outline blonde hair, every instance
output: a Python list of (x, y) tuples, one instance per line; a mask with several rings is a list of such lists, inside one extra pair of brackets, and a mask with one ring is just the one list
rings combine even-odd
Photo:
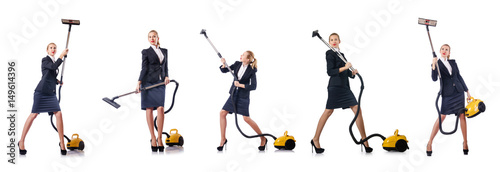
[(50, 45), (53, 45), (57, 47), (58, 46), (54, 43), (52, 42), (48, 44), (46, 50), (48, 50)]
[(252, 69), (258, 68), (257, 67), (257, 59), (255, 57), (253, 52), (249, 50), (245, 51), (248, 53), (247, 57), (250, 61), (250, 62)]
[[(443, 46), (447, 46), (449, 49), (450, 54), (451, 53), (451, 49), (450, 45), (446, 44), (444, 44), (440, 47), (442, 48)], [(449, 54), (447, 57), (447, 60), (449, 60), (450, 56)]]
[[(150, 30), (152, 31), (148, 32), (148, 37), (149, 35), (149, 34), (153, 32), (154, 33), (156, 34), (157, 38), (159, 37), (158, 32), (155, 30)], [(157, 41), (157, 45), (160, 46), (160, 43), (158, 39)]]
[(336, 35), (339, 39), (340, 41), (340, 36), (336, 33), (332, 33), (331, 35), (330, 33), (329, 40), (331, 36)]

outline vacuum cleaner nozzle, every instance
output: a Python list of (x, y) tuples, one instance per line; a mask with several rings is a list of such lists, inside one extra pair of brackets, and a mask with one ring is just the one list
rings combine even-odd
[(312, 36), (313, 37), (317, 36), (321, 39), (322, 39), (318, 32), (318, 30), (314, 30), (316, 31), (313, 31)]
[(429, 19), (419, 18), (418, 23), (418, 24), (431, 26), (435, 27), (437, 24), (437, 20), (433, 20)]
[(110, 99), (106, 97), (105, 98), (101, 99), (117, 109), (121, 106), (117, 103), (113, 101), (115, 100), (114, 99), (116, 98)]
[(202, 29), (200, 33), (201, 34), (202, 34), (207, 38), (208, 38), (206, 34), (206, 30), (204, 29)]
[(76, 25), (80, 25), (80, 20), (66, 19), (61, 19), (62, 23), (65, 24)]

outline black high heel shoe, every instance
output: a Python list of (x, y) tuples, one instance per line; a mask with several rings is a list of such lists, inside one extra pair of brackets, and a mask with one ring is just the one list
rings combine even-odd
[(314, 149), (316, 153), (320, 154), (324, 152), (325, 149), (323, 148), (317, 148), (314, 143), (312, 139), (311, 142), (311, 144)]
[(264, 151), (266, 149), (268, 140), (267, 141), (267, 137), (264, 145), (265, 146), (260, 146), (258, 147), (259, 151)]
[(159, 147), (157, 146), (152, 146), (152, 141), (150, 138), (152, 152), (157, 152)]
[(432, 150), (430, 151), (426, 151), (427, 156), (431, 156), (432, 154)]
[(60, 145), (60, 143), (58, 144), (61, 150), (61, 155), (66, 155), (67, 154), (67, 150), (63, 150)]
[[(222, 151), (227, 143), (227, 138), (222, 146), (218, 146), (217, 149), (218, 151)], [(227, 151), (227, 147), (226, 145), (226, 149)]]
[(374, 150), (370, 147), (367, 147), (363, 144), (365, 143), (360, 144), (363, 146), (361, 147), (364, 147), (366, 153), (370, 153)]
[[(160, 152), (164, 152), (165, 148), (164, 146), (159, 146), (157, 147), (159, 151)], [(160, 140), (160, 142), (157, 143), (160, 143), (161, 141), (163, 139), (157, 139)], [(163, 145), (163, 142), (162, 143)]]
[(19, 141), (18, 143), (18, 147), (20, 156), (21, 155), (26, 155), (27, 151), (26, 149), (22, 150), (21, 148), (20, 150)]
[[(463, 149), (463, 151), (464, 155), (468, 155), (469, 149)], [(464, 143), (463, 144), (464, 146)]]

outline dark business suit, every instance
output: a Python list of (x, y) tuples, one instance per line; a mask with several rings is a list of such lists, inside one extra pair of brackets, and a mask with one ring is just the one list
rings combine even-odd
[[(142, 50), (142, 67), (139, 78), (139, 81), (141, 81), (141, 87), (147, 87), (164, 81), (166, 76), (168, 77), (168, 63), (167, 56), (168, 58), (168, 53), (167, 49), (159, 48), (164, 56), (163, 62), (160, 62), (159, 58), (154, 49), (151, 46), (150, 48)], [(141, 92), (141, 109), (146, 111), (146, 108), (152, 108), (155, 110), (160, 106), (164, 107), (165, 93), (165, 86), (164, 85), (146, 90)]]
[[(439, 69), (441, 74), (442, 85), (442, 97), (441, 114), (453, 114), (457, 113), (465, 107), (464, 92), (468, 92), (468, 88), (465, 83), (460, 73), (457, 65), (455, 60), (448, 60), (452, 69), (451, 75), (448, 70), (442, 61), (438, 60)], [(438, 76), (437, 68), (432, 71), (432, 80), (437, 82)]]
[[(326, 109), (347, 108), (358, 104), (350, 88), (348, 77), (352, 78), (356, 77), (352, 75), (352, 71), (348, 70), (342, 71), (344, 72), (339, 72), (339, 68), (344, 67), (346, 63), (334, 52), (332, 50), (328, 50), (326, 53), (327, 69), (327, 73), (330, 77), (328, 87), (328, 98), (327, 102)], [(343, 53), (340, 54), (345, 57)]]
[(162, 63), (160, 63), (158, 56), (152, 47), (150, 47), (150, 48), (142, 50), (142, 67), (139, 78), (139, 81), (144, 82), (155, 82), (159, 81), (161, 76), (161, 80), (164, 80), (166, 76), (167, 78), (168, 76), (168, 59), (167, 61), (168, 54), (168, 50), (163, 48), (160, 48), (160, 49), (164, 56)]
[(56, 85), (58, 84), (56, 78), (58, 74), (58, 68), (61, 64), (64, 61), (59, 58), (54, 63), (49, 56), (47, 56), (42, 59), (41, 72), (42, 70), (42, 77), (35, 90), (44, 94), (48, 94), (48, 95), (56, 93)]
[[(250, 91), (255, 90), (257, 86), (257, 82), (256, 75), (257, 69), (252, 69), (251, 64), (249, 64), (245, 71), (245, 72), (239, 81), (240, 84), (244, 84), (245, 88), (238, 87), (235, 93), (234, 98), (236, 102), (237, 109), (237, 113), (245, 116), (249, 116), (249, 103)], [(231, 65), (230, 67), (236, 75), (237, 75), (243, 63), (238, 61)], [(223, 107), (223, 109), (233, 113), (233, 106), (230, 96)], [(229, 72), (229, 69), (225, 68), (220, 67), (221, 72), (225, 73)], [(229, 93), (236, 88), (233, 81)]]
[(56, 96), (56, 90), (57, 80), (56, 78), (58, 74), (58, 68), (63, 61), (59, 57), (54, 63), (48, 55), (42, 59), (41, 72), (42, 70), (42, 77), (35, 90), (33, 104), (32, 109), (32, 113), (37, 113), (48, 112), (50, 113), (60, 111), (59, 103)]

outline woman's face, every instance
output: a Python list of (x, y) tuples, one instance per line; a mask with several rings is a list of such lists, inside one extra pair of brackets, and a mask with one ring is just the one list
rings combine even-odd
[(450, 54), (450, 47), (446, 46), (442, 46), (440, 50), (441, 57), (444, 57), (445, 58), (449, 56)]
[(153, 45), (156, 46), (159, 39), (159, 38), (155, 32), (150, 32), (148, 35), (148, 40), (152, 46)]
[(340, 40), (338, 36), (336, 35), (331, 35), (329, 39), (329, 42), (330, 46), (334, 47), (335, 48), (339, 48), (339, 45), (341, 41)]
[(250, 60), (246, 57), (248, 57), (248, 52), (244, 52), (240, 57), (240, 61), (245, 64), (249, 64)]
[(53, 56), (55, 55), (57, 48), (57, 46), (53, 44), (50, 44), (47, 49), (47, 51), (48, 55)]

